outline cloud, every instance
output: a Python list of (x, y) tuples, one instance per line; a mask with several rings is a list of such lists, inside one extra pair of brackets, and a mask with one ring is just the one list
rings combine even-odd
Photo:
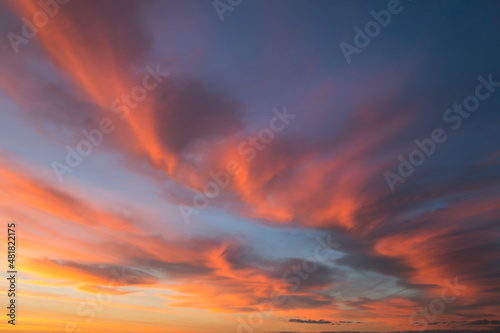
[(153, 117), (157, 125), (155, 129), (160, 140), (166, 149), (177, 154), (187, 154), (195, 149), (192, 145), (198, 143), (206, 145), (210, 140), (227, 138), (243, 128), (242, 118), (244, 114), (240, 106), (223, 93), (210, 91), (209, 87), (198, 79), (185, 76), (169, 79), (161, 89), (157, 102), (157, 109)]
[(467, 325), (500, 325), (500, 320), (490, 320), (484, 319), (482, 320), (477, 320), (467, 323)]
[(9, 160), (4, 158), (4, 166), (0, 167), (0, 179), (3, 184), (3, 194), (8, 194), (10, 200), (14, 200), (17, 205), (25, 205), (39, 210), (60, 218), (88, 226), (101, 226), (112, 230), (130, 232), (140, 230), (128, 218), (117, 212), (109, 212), (102, 208), (98, 208), (73, 194), (57, 186), (52, 185), (44, 181), (15, 170), (16, 164)]
[[(102, 117), (111, 117), (119, 127), (100, 148), (102, 153), (120, 157), (121, 168), (150, 177), (152, 192), (167, 193), (167, 204), (192, 204), (193, 189), (202, 190), (211, 179), (208, 173), (223, 170), (228, 160), (237, 160), (242, 170), (211, 204), (215, 211), (222, 210), (239, 222), (247, 219), (256, 224), (305, 231), (335, 231), (344, 240), (339, 259), (320, 265), (292, 292), (282, 275), (302, 260), (282, 242), (276, 257), (256, 255), (255, 245), (229, 235), (187, 236), (169, 228), (168, 239), (148, 229), (145, 216), (130, 214), (122, 206), (106, 207), (91, 195), (71, 190), (31, 174), (5, 162), (0, 168), (2, 214), (27, 221), (24, 236), (30, 240), (27, 274), (77, 285), (78, 291), (124, 293), (120, 288), (105, 287), (114, 270), (131, 269), (130, 286), (169, 290), (164, 297), (168, 306), (226, 313), (251, 312), (275, 290), (285, 292), (289, 299), (277, 310), (319, 318), (332, 314), (376, 323), (382, 317), (391, 325), (407, 325), (407, 316), (439, 296), (446, 280), (456, 278), (468, 289), (447, 308), (446, 320), (498, 313), (499, 213), (499, 154), (492, 142), (498, 142), (498, 113), (476, 113), (462, 132), (449, 132), (449, 141), (392, 194), (381, 176), (385, 170), (397, 167), (397, 156), (415, 149), (413, 139), (427, 137), (433, 128), (445, 126), (440, 116), (471, 79), (466, 76), (452, 79), (450, 86), (421, 74), (428, 70), (426, 59), (416, 57), (370, 68), (363, 67), (331, 73), (315, 62), (299, 63), (309, 73), (321, 68), (321, 76), (298, 75), (292, 57), (278, 64), (281, 80), (269, 75), (274, 63), (282, 61), (280, 44), (248, 63), (256, 89), (248, 92), (251, 98), (222, 84), (209, 67), (202, 71), (180, 66), (175, 57), (183, 52), (157, 44), (161, 34), (150, 29), (159, 22), (151, 17), (156, 5), (149, 1), (69, 2), (19, 55), (13, 54), (7, 42), (0, 43), (0, 84), (3, 96), (16, 103), (22, 119), (52, 143), (75, 144), (81, 137), (81, 130), (94, 128)], [(251, 161), (237, 151), (240, 143), (269, 122), (269, 115), (254, 109), (280, 101), (298, 117)], [(110, 110), (111, 103), (141, 82), (147, 65), (158, 64), (172, 72), (124, 121)], [(19, 29), (19, 16), (32, 17), (39, 5), (10, 0), (2, 14), (2, 32)], [(194, 25), (195, 12), (166, 39), (184, 39), (183, 29)], [(288, 91), (287, 98), (267, 99), (275, 82), (283, 83), (279, 90)], [(363, 279), (386, 282), (370, 290), (358, 287)], [(299, 89), (283, 79), (289, 71), (301, 84)], [(497, 320), (477, 320), (474, 325), (497, 325)], [(157, 223), (167, 229), (171, 220), (180, 218), (174, 215)], [(276, 42), (288, 32), (286, 28), (269, 39)], [(177, 5), (172, 2), (162, 5), (176, 14)], [(401, 287), (409, 293), (394, 294)], [(42, 248), (44, 257), (36, 250)]]
[(333, 323), (331, 321), (323, 320), (311, 320), (293, 319), (289, 319), (289, 322), (301, 323), (312, 324), (329, 324)]
[[(29, 271), (34, 271), (37, 275), (52, 279), (70, 281), (77, 283), (85, 281), (87, 285), (82, 287), (82, 290), (94, 292), (100, 288), (104, 288), (101, 290), (114, 290), (113, 286), (121, 286), (150, 285), (159, 282), (158, 278), (144, 271), (124, 266), (114, 264), (98, 263), (79, 263), (67, 261), (46, 259), (36, 259), (30, 261), (25, 265)], [(89, 284), (95, 284), (92, 288)]]

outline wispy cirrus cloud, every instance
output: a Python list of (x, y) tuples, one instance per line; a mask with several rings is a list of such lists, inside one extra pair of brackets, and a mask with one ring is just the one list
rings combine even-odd
[[(289, 301), (277, 307), (270, 328), (280, 315), (301, 318), (286, 323), (292, 332), (300, 324), (348, 323), (362, 321), (363, 331), (411, 329), (407, 317), (439, 295), (447, 279), (456, 278), (468, 288), (432, 324), (464, 320), (479, 326), (496, 325), (498, 309), (498, 262), (499, 172), (497, 99), (493, 97), (412, 176), (394, 193), (389, 192), (382, 175), (398, 156), (415, 149), (413, 141), (442, 123), (441, 114), (457, 97), (475, 87), (476, 76), (494, 70), (499, 53), (491, 33), (498, 24), (478, 6), (463, 5), (463, 11), (474, 13), (466, 19), (422, 3), (400, 17), (405, 39), (389, 30), (378, 38), (370, 59), (359, 56), (359, 67), (342, 68), (326, 45), (336, 44), (324, 32), (353, 28), (342, 16), (360, 18), (345, 4), (309, 6), (295, 2), (289, 6), (258, 3), (237, 9), (245, 23), (250, 17), (257, 30), (220, 28), (211, 23), (200, 3), (109, 1), (73, 2), (61, 7), (59, 12), (17, 56), (5, 40), (0, 44), (2, 104), (7, 99), (33, 148), (63, 161), (65, 145), (73, 145), (82, 139), (81, 130), (96, 128), (103, 117), (109, 117), (117, 127), (79, 169), (70, 174), (72, 183), (67, 187), (18, 166), (3, 155), (0, 170), (2, 218), (24, 220), (27, 257), (25, 264), (26, 274), (35, 281), (31, 287), (55, 285), (79, 293), (112, 293), (138, 307), (147, 303), (180, 311), (207, 311), (235, 323), (234, 313), (250, 313), (276, 289), (286, 293)], [(193, 229), (180, 230), (181, 219), (169, 206), (192, 205), (193, 190), (203, 191), (212, 171), (223, 170), (229, 160), (237, 160), (241, 170), (212, 202)], [(342, 246), (335, 257), (320, 265), (292, 292), (283, 274), (296, 268), (310, 253), (312, 234), (334, 232)], [(269, 112), (275, 105), (286, 105), (298, 118), (251, 160), (237, 149), (269, 121)], [(122, 99), (143, 79), (152, 63), (171, 73), (135, 109)], [(39, 8), (36, 2), (10, 1), (2, 4), (2, 32), (19, 27), (19, 17), (31, 17)], [(115, 270), (130, 269), (131, 281), (109, 287)], [(20, 163), (37, 165), (46, 176), (50, 168), (44, 159), (33, 157)], [(122, 192), (134, 193), (134, 199), (118, 204), (112, 200)], [(458, 40), (448, 30), (461, 29), (463, 23), (471, 31)], [(134, 206), (148, 207), (151, 200), (157, 209), (149, 214), (136, 213)], [(6, 128), (1, 138), (12, 147), (13, 128)], [(90, 193), (78, 185), (87, 180), (99, 185)], [(437, 21), (420, 22), (417, 13), (431, 13)], [(406, 45), (429, 36), (427, 47)], [(481, 50), (473, 54), (462, 49), (467, 43)], [(28, 150), (12, 149), (14, 160)], [(491, 16), (498, 7), (485, 1)], [(133, 298), (147, 293), (147, 302)], [(126, 106), (128, 117), (119, 118)], [(120, 110), (111, 107), (118, 99)], [(117, 188), (105, 192), (112, 182)]]

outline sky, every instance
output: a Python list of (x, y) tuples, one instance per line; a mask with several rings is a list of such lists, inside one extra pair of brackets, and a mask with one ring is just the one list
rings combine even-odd
[[(15, 327), (3, 311), (0, 332), (166, 332), (173, 333), (417, 332), (500, 331), (500, 46), (498, 42), (500, 6), (499, 1), (400, 1), (196, 0), (170, 1), (108, 0), (0, 0), (0, 219), (2, 223), (2, 271), (7, 272), (7, 225), (15, 222), (17, 283)], [(7, 280), (2, 278), (2, 309), (10, 303)]]

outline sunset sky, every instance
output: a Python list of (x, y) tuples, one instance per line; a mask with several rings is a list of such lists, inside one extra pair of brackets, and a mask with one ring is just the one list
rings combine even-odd
[[(224, 333), (375, 332), (453, 330), (500, 330), (500, 1), (484, 1), (181, 0), (175, 1), (101, 0), (0, 0), (0, 170), (1, 270), (7, 274), (7, 224), (16, 221), (18, 285), (16, 326), (10, 325), (3, 309), (0, 332), (157, 333)], [(6, 279), (2, 277), (1, 308), (8, 304)]]

